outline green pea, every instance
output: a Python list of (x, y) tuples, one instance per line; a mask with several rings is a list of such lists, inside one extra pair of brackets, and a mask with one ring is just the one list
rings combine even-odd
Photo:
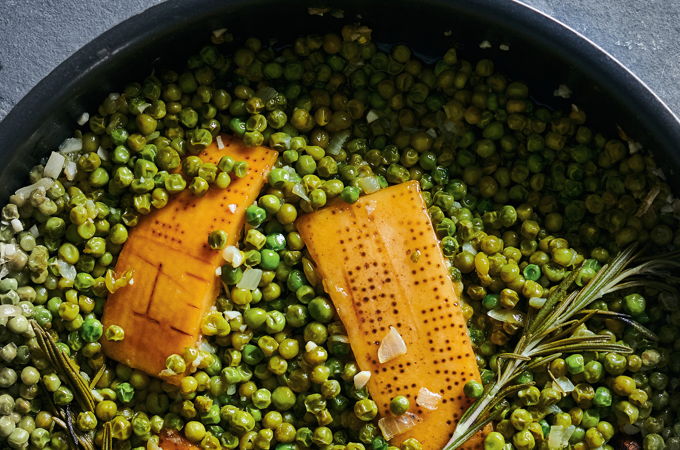
[(408, 411), (410, 407), (410, 402), (407, 397), (401, 395), (393, 397), (389, 404), (390, 412), (397, 416), (401, 415)]

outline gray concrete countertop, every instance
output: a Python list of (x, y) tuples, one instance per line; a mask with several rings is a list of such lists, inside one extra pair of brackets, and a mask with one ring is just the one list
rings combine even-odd
[[(129, 17), (163, 1), (159, 0), (0, 0), (0, 119), (39, 81), (61, 62), (86, 43), (108, 29)], [(680, 115), (680, 6), (680, 0), (523, 0), (527, 4), (558, 19), (584, 35), (606, 50), (630, 69), (664, 100), (676, 114)]]

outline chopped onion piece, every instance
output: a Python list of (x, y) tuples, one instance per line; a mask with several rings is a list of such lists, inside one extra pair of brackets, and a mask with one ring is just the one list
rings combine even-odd
[(355, 389), (359, 390), (366, 386), (371, 377), (371, 372), (369, 371), (361, 371), (356, 374), (353, 378)]
[(237, 205), (232, 203), (227, 205), (227, 209), (232, 213), (235, 213), (237, 209)]
[(492, 48), (492, 44), (487, 40), (483, 40), (479, 45), (479, 48), (484, 49)]
[(302, 183), (296, 183), (293, 187), (291, 192), (300, 198), (308, 202), (310, 201), (310, 200), (305, 191), (305, 189)]
[(502, 44), (499, 45), (499, 49), (502, 51), (508, 51), (510, 50), (510, 46), (507, 44), (502, 43)]
[(378, 359), (381, 364), (389, 361), (403, 354), (407, 353), (407, 347), (402, 337), (394, 327), (390, 326), (390, 330), (380, 343), (378, 350)]
[(88, 122), (89, 118), (90, 117), (88, 112), (83, 112), (76, 121), (79, 126), (83, 126), (84, 125)]
[(421, 388), (418, 392), (415, 404), (429, 410), (435, 410), (438, 408), (438, 404), (442, 397), (440, 394), (435, 393), (431, 391), (425, 387), (421, 387)]
[(58, 259), (56, 263), (60, 275), (66, 279), (71, 281), (75, 280), (77, 273), (77, 269), (73, 265), (66, 262), (60, 259)]
[(220, 38), (223, 34), (227, 32), (229, 30), (226, 28), (220, 28), (212, 31), (212, 35), (216, 38)]
[(470, 242), (467, 242), (462, 245), (462, 250), (471, 253), (472, 255), (476, 255), (478, 252)]
[(259, 269), (247, 268), (243, 273), (241, 280), (237, 283), (236, 287), (242, 289), (253, 290), (257, 288), (259, 284), (262, 277), (263, 271)]
[(222, 255), (226, 262), (230, 264), (233, 268), (239, 267), (243, 263), (244, 259), (243, 255), (237, 247), (233, 246), (228, 246), (223, 250)]
[(348, 336), (344, 335), (335, 335), (334, 338), (337, 342), (345, 343), (349, 343), (349, 340)]
[(13, 256), (16, 254), (17, 248), (16, 250), (16, 245), (12, 243), (8, 243), (6, 244), (2, 244), (0, 247), (0, 257), (4, 258), (8, 258)]
[(17, 195), (21, 200), (25, 201), (34, 190), (40, 187), (42, 187), (46, 190), (50, 188), (54, 184), (54, 180), (50, 178), (44, 177), (39, 180), (35, 183), (27, 186), (22, 187), (15, 191), (15, 195)]
[(531, 297), (529, 301), (529, 305), (534, 308), (540, 308), (544, 305), (547, 300), (546, 298), (542, 297)]
[(241, 312), (233, 310), (229, 311), (224, 311), (224, 313), (223, 313), (226, 319), (231, 320), (239, 318), (242, 316)]
[(575, 387), (573, 383), (567, 377), (563, 376), (561, 376), (553, 381), (553, 385), (556, 385), (556, 388), (566, 394), (570, 393), (570, 392), (574, 391)]
[(65, 157), (61, 153), (55, 152), (51, 152), (50, 156), (43, 170), (43, 176), (48, 177), (55, 179), (59, 177), (64, 166), (65, 161)]
[(410, 412), (406, 412), (405, 414), (398, 416), (389, 416), (381, 418), (378, 422), (378, 425), (382, 433), (384, 439), (388, 441), (398, 435), (405, 433), (416, 425), (422, 420), (416, 415)]
[(426, 130), (426, 134), (435, 139), (437, 138), (437, 133), (435, 129), (431, 128), (430, 128)]
[(305, 346), (305, 350), (308, 352), (312, 351), (313, 350), (319, 346), (314, 342), (312, 341), (308, 341)]
[(563, 411), (557, 404), (553, 404), (545, 408), (545, 412), (548, 414), (557, 414), (563, 412)]
[(96, 153), (103, 161), (108, 161), (109, 159), (109, 153), (108, 151), (101, 147), (99, 147)]
[(219, 266), (215, 269), (215, 275), (219, 277), (220, 275), (221, 277), (222, 272), (222, 268), (223, 267)]
[(4, 279), (9, 273), (9, 269), (3, 265), (1, 269), (0, 267), (0, 280)]
[(572, 94), (572, 90), (568, 86), (564, 84), (560, 84), (557, 89), (553, 92), (553, 96), (560, 97), (566, 99), (570, 98)]
[(229, 395), (233, 395), (236, 393), (237, 389), (237, 384), (232, 384), (228, 386), (227, 389), (226, 393)]
[(338, 155), (341, 151), (343, 146), (347, 140), (350, 136), (350, 130), (343, 130), (333, 135), (326, 149), (326, 153), (330, 155)]
[(202, 340), (198, 346), (199, 350), (203, 351), (208, 353), (215, 354), (217, 351), (216, 347), (210, 343), (204, 340)]
[(222, 139), (220, 135), (219, 134), (216, 138), (216, 141), (218, 149), (224, 149), (225, 147), (225, 146)]
[(77, 173), (77, 166), (75, 162), (73, 161), (67, 161), (65, 164), (64, 169), (64, 173), (68, 181), (73, 181)]
[(379, 180), (377, 176), (367, 176), (363, 177), (360, 177), (358, 181), (358, 186), (365, 194), (369, 194), (377, 191), (381, 188)]
[(371, 123), (378, 119), (379, 119), (379, 117), (377, 113), (373, 110), (369, 110), (366, 116), (367, 123)]
[(23, 310), (17, 305), (4, 304), (0, 306), (0, 318), (15, 317), (23, 314)]
[(512, 310), (502, 309), (493, 309), (488, 311), (487, 315), (492, 318), (499, 321), (516, 325), (521, 325), (524, 321), (524, 314), (518, 311)]
[(79, 138), (68, 138), (63, 141), (59, 147), (59, 151), (63, 153), (67, 153), (76, 152), (82, 150), (82, 140)]
[(571, 436), (575, 430), (575, 426), (571, 425), (567, 427), (560, 425), (554, 425), (550, 427), (550, 431), (548, 437), (548, 448), (551, 450), (557, 450), (569, 447), (569, 440)]
[(14, 232), (18, 233), (24, 230), (23, 225), (20, 219), (16, 218), (10, 221), (10, 224)]
[(40, 236), (40, 233), (38, 228), (35, 224), (28, 230), (31, 235), (36, 238)]

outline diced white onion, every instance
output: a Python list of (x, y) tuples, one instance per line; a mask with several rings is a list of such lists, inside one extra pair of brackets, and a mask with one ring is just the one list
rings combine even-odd
[(564, 84), (560, 84), (556, 90), (553, 93), (554, 96), (559, 97), (566, 99), (570, 98), (572, 94), (571, 90), (568, 86)]
[(227, 387), (227, 391), (226, 392), (228, 395), (232, 395), (236, 393), (237, 389), (237, 384), (232, 384)]
[(219, 266), (215, 269), (215, 275), (219, 277), (220, 275), (221, 277), (222, 272), (222, 268), (223, 267)]
[(242, 316), (241, 312), (235, 310), (232, 310), (228, 311), (224, 311), (224, 313), (223, 313), (226, 319), (231, 320), (239, 318)]
[(87, 112), (83, 112), (76, 121), (79, 126), (83, 126), (84, 125), (88, 122), (89, 118), (89, 113)]
[(498, 308), (487, 311), (487, 315), (492, 318), (499, 321), (516, 325), (521, 325), (524, 321), (524, 314), (518, 311)]
[(59, 177), (64, 166), (65, 161), (65, 157), (61, 153), (55, 152), (51, 152), (50, 156), (44, 168), (43, 173), (44, 177), (49, 177), (55, 179)]
[(379, 115), (373, 110), (369, 110), (366, 116), (367, 123), (369, 123), (369, 124), (373, 122), (379, 118)]
[(421, 387), (421, 388), (418, 392), (415, 404), (429, 410), (436, 410), (439, 402), (443, 397), (439, 394), (435, 393), (431, 391), (425, 387)]
[(354, 385), (357, 390), (361, 389), (366, 386), (371, 377), (371, 372), (369, 371), (361, 371), (356, 374), (353, 378)]
[(225, 147), (225, 146), (222, 139), (220, 135), (219, 134), (216, 138), (216, 141), (218, 149), (224, 149)]
[(402, 337), (394, 327), (390, 326), (390, 330), (380, 343), (378, 350), (378, 359), (381, 364), (389, 361), (403, 354), (407, 353), (407, 347)]
[(6, 243), (8, 244), (4, 244), (0, 245), (0, 257), (4, 259), (9, 258), (15, 255), (17, 250), (16, 245), (13, 243)]
[(547, 300), (546, 298), (542, 297), (531, 297), (529, 301), (529, 305), (534, 308), (540, 308), (544, 305)]
[(503, 51), (508, 51), (510, 50), (510, 46), (507, 44), (500, 44), (499, 47), (500, 50)]
[(291, 190), (293, 194), (306, 201), (309, 202), (310, 200), (306, 193), (305, 189), (302, 183), (296, 183)]
[(308, 341), (305, 346), (305, 350), (308, 352), (312, 351), (313, 350), (319, 346), (314, 342), (312, 341)]
[(60, 275), (68, 280), (75, 280), (77, 273), (77, 269), (73, 265), (66, 262), (60, 259), (56, 263)]
[(263, 271), (259, 269), (247, 268), (243, 273), (241, 280), (237, 283), (236, 287), (242, 289), (253, 290), (257, 288), (259, 284), (262, 277)]
[(1, 269), (0, 267), (0, 280), (4, 279), (9, 273), (9, 269), (3, 265)]
[(379, 180), (377, 176), (367, 176), (363, 177), (360, 177), (357, 183), (359, 187), (365, 194), (369, 194), (377, 191), (381, 189)]
[(216, 38), (220, 38), (223, 34), (227, 32), (228, 29), (226, 28), (219, 28), (221, 29), (216, 29), (212, 31), (212, 35)]
[(407, 412), (399, 416), (389, 416), (381, 418), (378, 422), (378, 424), (384, 439), (388, 441), (398, 435), (405, 433), (419, 423), (421, 420), (418, 416), (410, 412)]
[(203, 340), (202, 340), (199, 345), (198, 347), (201, 351), (209, 353), (214, 354), (217, 352), (217, 348), (213, 345), (207, 341)]
[(232, 213), (235, 213), (237, 209), (237, 205), (232, 203), (227, 205), (227, 209)]
[(22, 308), (17, 305), (4, 304), (0, 306), (0, 318), (15, 317), (23, 314)]
[(18, 189), (15, 191), (15, 195), (19, 197), (21, 201), (25, 201), (34, 190), (40, 187), (42, 187), (46, 190), (50, 188), (54, 184), (54, 180), (50, 178), (44, 177), (39, 180), (35, 183)]
[(72, 161), (66, 161), (64, 168), (64, 173), (68, 181), (73, 181), (77, 173), (77, 167), (76, 162)]
[(14, 232), (17, 233), (23, 231), (23, 225), (20, 219), (16, 218), (10, 221), (11, 226)]
[(82, 150), (82, 140), (79, 138), (67, 138), (61, 143), (59, 147), (59, 151), (63, 153), (67, 153), (76, 152)]
[(478, 252), (475, 248), (470, 242), (467, 242), (462, 245), (462, 251), (465, 251), (471, 253), (472, 255), (476, 255)]
[(104, 400), (104, 398), (102, 394), (97, 390), (99, 389), (91, 389), (92, 395), (96, 402), (100, 402)]
[(348, 336), (344, 335), (335, 335), (334, 337), (337, 342), (348, 343), (349, 343), (349, 339)]
[(563, 412), (563, 411), (557, 404), (553, 404), (545, 408), (545, 412), (548, 414), (557, 414)]
[(347, 140), (350, 136), (350, 130), (343, 130), (333, 135), (334, 136), (330, 139), (328, 147), (326, 149), (326, 153), (330, 155), (335, 155), (339, 154), (343, 146)]
[(244, 259), (243, 255), (237, 247), (233, 246), (228, 246), (223, 250), (222, 255), (226, 262), (230, 264), (233, 268), (239, 267), (243, 263)]
[(426, 130), (426, 134), (435, 139), (437, 138), (437, 133), (435, 129), (431, 128), (430, 128)]
[(559, 450), (568, 447), (569, 443), (569, 439), (575, 430), (575, 426), (571, 425), (566, 427), (559, 425), (554, 425), (550, 427), (550, 431), (548, 437), (548, 448), (551, 450)]
[(109, 159), (109, 152), (101, 147), (99, 147), (96, 153), (100, 158), (100, 159), (104, 161), (108, 161)]
[(38, 228), (35, 224), (29, 228), (29, 232), (32, 236), (37, 238), (38, 237), (40, 236), (40, 233)]
[(567, 377), (563, 376), (561, 376), (553, 381), (553, 385), (556, 385), (557, 389), (567, 394), (571, 393), (575, 388), (574, 384)]
[(492, 47), (492, 45), (488, 40), (484, 40), (479, 44), (479, 48), (483, 49), (487, 49)]

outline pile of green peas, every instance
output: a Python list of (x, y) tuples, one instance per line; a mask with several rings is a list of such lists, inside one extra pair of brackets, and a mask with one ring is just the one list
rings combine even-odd
[[(108, 96), (73, 135), (83, 148), (65, 156), (77, 169), (45, 181), (42, 165), (30, 171), (31, 192), (18, 192), (2, 210), (0, 237), (6, 274), (0, 282), (0, 304), (20, 306), (22, 314), (0, 320), (0, 444), (13, 448), (68, 449), (70, 434), (55, 422), (51, 404), (75, 410), (74, 427), (101, 445), (103, 424), (111, 421), (115, 449), (156, 449), (162, 429), (175, 429), (201, 448), (397, 450), (383, 439), (377, 424), (378, 408), (365, 388), (356, 389), (352, 380), (359, 371), (342, 325), (293, 224), (299, 215), (324, 207), (335, 196), (349, 203), (382, 187), (418, 179), (453, 279), (462, 284), (462, 304), (483, 380), (465, 385), (465, 394), (475, 399), (494, 376), (498, 354), (511, 351), (522, 332), (521, 320), (493, 320), (488, 311), (519, 317), (542, 305), (548, 292), (574, 268), (586, 264), (576, 284), (583, 285), (619, 250), (635, 240), (660, 251), (679, 245), (678, 220), (667, 205), (671, 190), (656, 174), (654, 161), (646, 152), (630, 152), (626, 141), (589, 129), (583, 110), (555, 111), (532, 102), (527, 86), (496, 72), (492, 60), (465, 61), (452, 48), (433, 64), (425, 63), (403, 44), (384, 51), (349, 25), (339, 34), (299, 37), (291, 46), (276, 50), (255, 37), (237, 43), (229, 33), (219, 34), (180, 68), (165, 68)], [(210, 188), (226, 188), (233, 176), (244, 176), (248, 166), (230, 159), (206, 165), (195, 156), (221, 133), (235, 134), (248, 145), (268, 145), (281, 155), (255, 205), (246, 210), (247, 226), (239, 246), (244, 263), (220, 268), (224, 289), (203, 322), (204, 346), (167, 357), (167, 369), (177, 374), (192, 369), (177, 387), (105, 358), (101, 350), (101, 339), (125, 339), (121, 327), (104, 329), (99, 319), (111, 286), (116, 257), (138, 221), (186, 189), (200, 197)], [(484, 441), (488, 450), (546, 448), (551, 426), (574, 427), (568, 443), (572, 449), (609, 448), (615, 434), (630, 434), (647, 449), (680, 448), (680, 394), (679, 299), (650, 288), (607, 296), (592, 307), (628, 314), (658, 334), (657, 342), (613, 319), (592, 318), (575, 332), (603, 334), (632, 347), (632, 355), (589, 353), (562, 356), (545, 368), (522, 374), (519, 381), (536, 383), (510, 397), (511, 408)], [(40, 352), (27, 319), (35, 319), (79, 365), (88, 382), (102, 369), (94, 385), (95, 411), (80, 412), (69, 388)], [(249, 290), (237, 286), (247, 268), (263, 270), (258, 288)], [(405, 414), (414, 404), (399, 395), (390, 404), (391, 415)], [(217, 229), (206, 238), (213, 249), (223, 249), (227, 237)], [(399, 445), (402, 450), (422, 449), (420, 442), (410, 438)], [(574, 388), (567, 393), (553, 380), (567, 378)]]

